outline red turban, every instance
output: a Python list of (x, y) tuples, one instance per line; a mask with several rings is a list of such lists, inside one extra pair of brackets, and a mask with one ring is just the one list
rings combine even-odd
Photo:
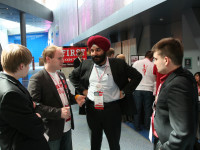
[(87, 45), (90, 50), (93, 44), (94, 44), (98, 46), (100, 48), (105, 51), (108, 51), (110, 47), (110, 41), (106, 38), (102, 36), (98, 35), (94, 36), (92, 36), (88, 39), (87, 44)]

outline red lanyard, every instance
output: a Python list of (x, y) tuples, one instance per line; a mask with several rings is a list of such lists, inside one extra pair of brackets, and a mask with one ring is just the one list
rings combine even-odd
[[(49, 72), (49, 74), (55, 83), (57, 84), (58, 88), (60, 88), (60, 83), (61, 85), (60, 81), (61, 83), (60, 78), (58, 83), (57, 81)], [(56, 75), (58, 76), (57, 72)]]
[(107, 62), (104, 70), (100, 77), (99, 78), (99, 74), (96, 68), (95, 66), (96, 75), (97, 73), (98, 82), (100, 82), (102, 78), (105, 73), (105, 72), (108, 67), (108, 56), (107, 58)]

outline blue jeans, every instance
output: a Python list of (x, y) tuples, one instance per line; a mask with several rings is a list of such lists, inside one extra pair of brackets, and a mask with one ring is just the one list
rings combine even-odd
[(152, 114), (153, 95), (153, 92), (148, 91), (136, 90), (133, 95), (133, 96), (135, 103), (137, 111), (137, 113), (138, 114), (134, 115), (134, 124), (136, 128), (136, 129), (140, 129), (141, 127), (141, 118), (143, 118), (141, 115), (142, 111), (142, 105), (144, 109), (144, 124), (144, 125), (146, 129), (149, 129), (150, 125), (150, 118)]
[(63, 134), (62, 138), (59, 139), (54, 141), (50, 141), (48, 142), (50, 149), (51, 150), (73, 150), (72, 145), (72, 140), (71, 129), (67, 132), (63, 133)]

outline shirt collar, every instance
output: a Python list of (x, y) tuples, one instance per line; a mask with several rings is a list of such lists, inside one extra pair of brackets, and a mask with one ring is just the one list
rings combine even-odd
[(172, 71), (165, 75), (160, 78), (161, 83), (165, 83), (164, 82), (168, 77), (169, 75), (173, 73), (176, 69)]

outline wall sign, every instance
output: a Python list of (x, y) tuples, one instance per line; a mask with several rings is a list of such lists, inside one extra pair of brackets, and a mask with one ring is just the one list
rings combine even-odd
[(186, 69), (192, 69), (192, 58), (190, 57), (191, 58), (188, 57), (184, 59), (184, 65)]
[(74, 59), (76, 59), (78, 57), (77, 54), (78, 51), (82, 51), (83, 52), (83, 56), (82, 59), (85, 60), (87, 59), (87, 47), (76, 47), (70, 46), (68, 47), (63, 47), (64, 56), (63, 60), (64, 58), (64, 63), (69, 65), (73, 65)]

